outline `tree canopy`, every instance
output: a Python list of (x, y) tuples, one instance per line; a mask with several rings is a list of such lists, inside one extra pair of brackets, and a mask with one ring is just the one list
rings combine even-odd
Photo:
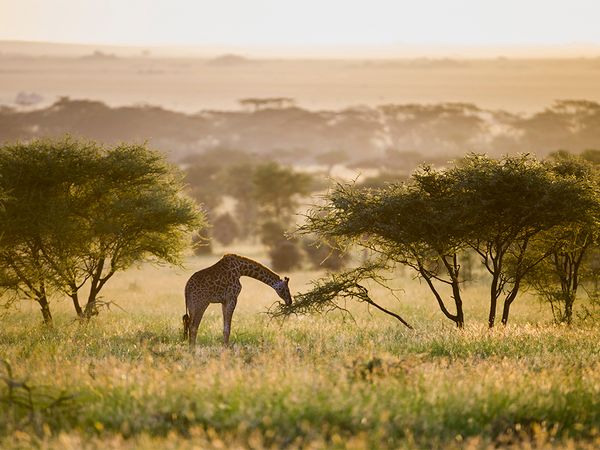
[[(393, 183), (379, 189), (361, 189), (353, 185), (337, 185), (325, 198), (325, 202), (312, 210), (299, 230), (303, 233), (313, 233), (335, 241), (341, 247), (353, 244), (371, 249), (388, 260), (410, 267), (427, 283), (444, 315), (461, 327), (464, 322), (460, 272), (462, 257), (469, 251), (476, 252), (490, 275), (490, 326), (494, 325), (497, 300), (504, 295), (502, 322), (507, 323), (511, 305), (518, 293), (525, 275), (551, 254), (552, 245), (541, 252), (532, 250), (533, 240), (543, 232), (564, 230), (571, 226), (588, 220), (593, 211), (598, 211), (598, 195), (595, 186), (558, 171), (528, 155), (508, 156), (497, 160), (483, 155), (470, 154), (447, 169), (434, 170), (428, 166), (416, 171), (407, 183)], [(440, 285), (449, 286), (455, 311), (447, 307)]]
[[(187, 243), (187, 233), (203, 225), (203, 220), (194, 203), (181, 194), (182, 184), (180, 174), (158, 154), (141, 145), (123, 145), (107, 148), (92, 142), (83, 142), (68, 138), (60, 141), (36, 141), (26, 144), (7, 145), (0, 149), (0, 187), (11, 194), (0, 212), (0, 222), (3, 232), (0, 238), (0, 261), (3, 267), (5, 284), (16, 292), (39, 302), (46, 323), (51, 321), (49, 298), (55, 291), (70, 296), (78, 315), (89, 317), (97, 312), (98, 292), (115, 273), (141, 261), (159, 261), (177, 263)], [(85, 285), (88, 295), (84, 308), (80, 303), (80, 294)]]
[(533, 252), (539, 254), (549, 253), (547, 257), (530, 273), (525, 276), (524, 282), (535, 289), (540, 297), (549, 303), (556, 321), (571, 324), (573, 317), (573, 307), (581, 284), (594, 278), (594, 271), (592, 267), (590, 257), (600, 238), (600, 211), (598, 195), (600, 191), (600, 179), (597, 165), (584, 154), (579, 157), (565, 152), (556, 152), (546, 163), (550, 170), (558, 176), (586, 187), (596, 193), (593, 202), (588, 203), (586, 210), (580, 211), (576, 220), (569, 224), (540, 234), (533, 242)]

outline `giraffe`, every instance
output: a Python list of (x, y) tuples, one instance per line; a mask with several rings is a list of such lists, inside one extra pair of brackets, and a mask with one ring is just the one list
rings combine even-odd
[(225, 346), (229, 343), (229, 339), (232, 316), (236, 306), (238, 297), (242, 288), (240, 281), (240, 276), (247, 276), (258, 280), (272, 287), (287, 305), (291, 305), (292, 300), (288, 285), (289, 278), (280, 279), (280, 276), (256, 261), (245, 257), (233, 254), (225, 254), (216, 264), (192, 274), (185, 287), (186, 314), (183, 316), (184, 338), (188, 338), (192, 348), (195, 344), (198, 329), (204, 313), (210, 303), (221, 303), (223, 316), (223, 337)]

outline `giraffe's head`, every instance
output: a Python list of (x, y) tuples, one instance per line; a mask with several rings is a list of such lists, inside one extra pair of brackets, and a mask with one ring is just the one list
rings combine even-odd
[(288, 276), (283, 279), (278, 281), (273, 285), (274, 290), (276, 291), (280, 298), (284, 300), (285, 304), (289, 306), (292, 304), (292, 298), (290, 293), (288, 284), (289, 280)]

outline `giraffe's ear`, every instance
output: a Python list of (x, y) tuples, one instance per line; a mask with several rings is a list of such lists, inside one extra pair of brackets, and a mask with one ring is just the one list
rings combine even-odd
[(284, 280), (287, 284), (289, 281), (289, 277), (284, 277)]

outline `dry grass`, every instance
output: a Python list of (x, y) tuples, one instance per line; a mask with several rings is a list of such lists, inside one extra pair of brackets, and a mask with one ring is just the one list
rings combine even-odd
[[(74, 321), (67, 301), (56, 305), (57, 326), (51, 331), (40, 325), (39, 313), (24, 305), (1, 320), (0, 358), (11, 362), (14, 380), (25, 380), (37, 396), (29, 409), (7, 401), (8, 383), (0, 386), (0, 448), (95, 448), (482, 448), (501, 446), (532, 448), (597, 448), (600, 442), (600, 330), (581, 326), (570, 328), (549, 325), (550, 314), (527, 295), (515, 303), (512, 325), (489, 332), (485, 327), (485, 288), (475, 286), (466, 290), (468, 326), (461, 332), (446, 323), (424, 287), (404, 276), (398, 280), (400, 302), (388, 297), (385, 302), (402, 313), (417, 329), (412, 332), (380, 313), (349, 305), (355, 319), (337, 313), (326, 317), (304, 316), (276, 322), (263, 313), (277, 298), (268, 287), (247, 279), (234, 320), (231, 348), (222, 348), (220, 307), (210, 307), (199, 332), (199, 346), (191, 353), (181, 340), (182, 288), (192, 270), (144, 267), (117, 277), (104, 295), (120, 305), (86, 325)], [(317, 273), (291, 273), (293, 289), (302, 290)], [(49, 399), (62, 394), (75, 396), (63, 406), (45, 409)], [(193, 258), (187, 265), (194, 270), (209, 264), (212, 258)], [(261, 257), (250, 249), (244, 249), (249, 256)], [(374, 295), (389, 296), (388, 292), (375, 290)]]

